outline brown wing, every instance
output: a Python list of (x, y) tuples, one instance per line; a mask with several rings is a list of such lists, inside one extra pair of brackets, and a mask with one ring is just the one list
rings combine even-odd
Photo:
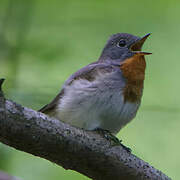
[[(75, 73), (65, 82), (64, 87), (67, 86), (71, 85), (71, 84), (74, 80), (81, 79), (87, 79), (89, 81), (93, 81), (95, 78), (97, 73), (99, 72), (108, 73), (113, 71), (113, 67), (108, 64), (100, 63), (95, 62), (95, 63), (90, 64), (81, 69)], [(64, 89), (62, 89), (60, 93), (56, 96), (52, 102), (46, 105), (38, 111), (47, 114), (53, 114), (54, 111), (53, 111), (57, 106), (60, 101), (59, 100), (63, 97), (64, 93)]]
[(62, 91), (51, 101), (52, 102), (46, 105), (37, 111), (47, 114), (51, 114), (52, 112), (56, 107), (58, 104), (60, 98), (61, 100), (61, 96), (62, 97), (64, 93), (64, 89), (62, 89)]

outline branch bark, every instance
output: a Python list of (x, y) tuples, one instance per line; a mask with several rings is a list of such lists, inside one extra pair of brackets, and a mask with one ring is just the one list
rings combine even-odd
[[(73, 127), (58, 120), (49, 117), (44, 114), (38, 112), (15, 103), (15, 102), (5, 99), (0, 88), (0, 141), (5, 144), (25, 152), (44, 158), (65, 168), (77, 171), (95, 180), (107, 180), (111, 179), (122, 180), (169, 180), (171, 179), (158, 170), (154, 168), (147, 163), (132, 154), (127, 152), (122, 146), (112, 146), (110, 142), (102, 137), (98, 134), (92, 131), (87, 131)], [(0, 87), (3, 82), (3, 80), (0, 80)]]

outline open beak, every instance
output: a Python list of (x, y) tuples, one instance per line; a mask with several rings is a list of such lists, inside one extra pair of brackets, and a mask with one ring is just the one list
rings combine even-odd
[(137, 53), (135, 54), (144, 55), (149, 55), (153, 53), (145, 52), (141, 51), (143, 45), (146, 40), (150, 35), (150, 33), (149, 33), (147, 34), (139, 40), (134, 43), (130, 46), (130, 49), (131, 51)]

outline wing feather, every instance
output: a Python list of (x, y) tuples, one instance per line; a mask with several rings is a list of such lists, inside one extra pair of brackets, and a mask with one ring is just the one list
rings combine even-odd
[(70, 86), (74, 80), (81, 79), (85, 79), (89, 81), (93, 81), (96, 77), (97, 73), (109, 73), (115, 70), (117, 67), (109, 65), (110, 64), (103, 63), (99, 63), (95, 62), (95, 63), (90, 64), (79, 70), (70, 76), (68, 80), (64, 83), (62, 90), (60, 92), (51, 102), (40, 109), (37, 111), (47, 114), (51, 114), (56, 107), (59, 103), (60, 100), (63, 96), (64, 95), (66, 86)]

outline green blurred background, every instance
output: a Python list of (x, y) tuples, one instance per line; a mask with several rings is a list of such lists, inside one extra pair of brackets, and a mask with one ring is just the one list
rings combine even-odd
[[(140, 157), (165, 173), (174, 180), (180, 179), (180, 158), (179, 153), (180, 145), (179, 141), (180, 117), (180, 84), (179, 80), (180, 72), (180, 25), (179, 21), (180, 15), (180, 1), (176, 0), (172, 1), (167, 0), (151, 1), (153, 0), (146, 1), (142, 0), (136, 1), (121, 0), (117, 1), (113, 0), (54, 0), (50, 1), (46, 0), (0, 0), (0, 77), (6, 78), (4, 89), (7, 97), (25, 106), (32, 108), (36, 110), (51, 100), (58, 92), (64, 81), (74, 72), (80, 68), (97, 59), (106, 41), (111, 34), (119, 32), (126, 32), (141, 36), (151, 32), (152, 34), (145, 44), (144, 49), (153, 53), (153, 55), (147, 57), (147, 67), (144, 94), (142, 104), (135, 120), (122, 130), (117, 136), (123, 140), (124, 144), (132, 148), (134, 154)], [(72, 171), (67, 171), (50, 162), (16, 150), (0, 144), (0, 169), (25, 180), (47, 180), (51, 179), (56, 180), (62, 179), (85, 180), (89, 178)]]

